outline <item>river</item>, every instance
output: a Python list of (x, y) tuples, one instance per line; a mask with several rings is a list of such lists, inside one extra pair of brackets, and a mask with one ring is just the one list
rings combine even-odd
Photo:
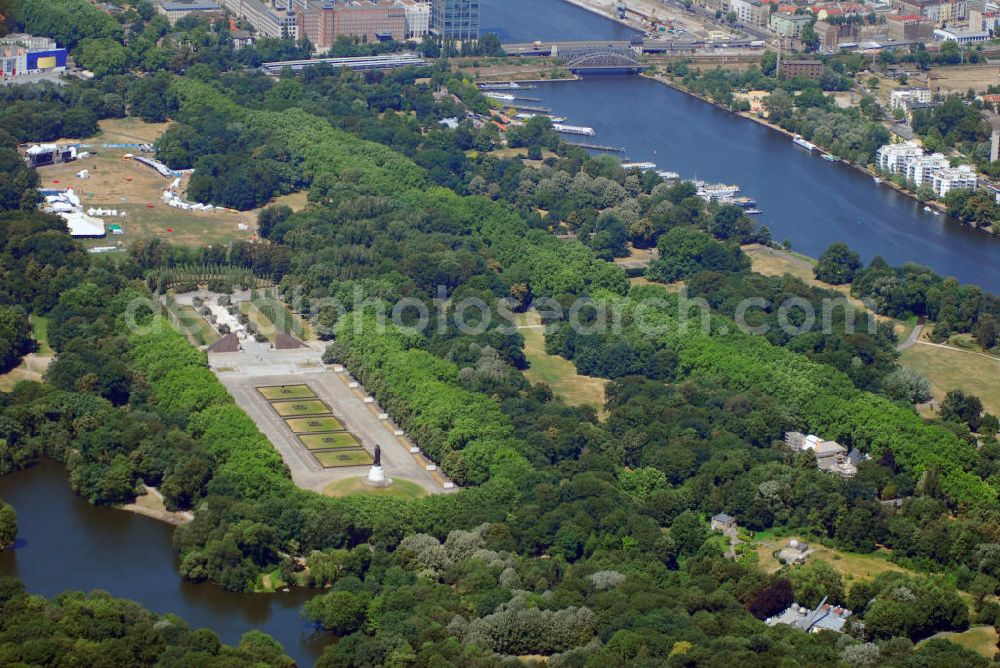
[(315, 591), (299, 589), (273, 594), (244, 594), (229, 592), (215, 585), (186, 582), (179, 575), (172, 541), (173, 526), (125, 511), (92, 506), (71, 491), (65, 469), (55, 461), (47, 460), (30, 469), (0, 477), (0, 497), (12, 504), (18, 514), (19, 533), (14, 549), (0, 552), (0, 574), (20, 577), (30, 593), (53, 597), (67, 589), (83, 590), (102, 589), (118, 597), (131, 599), (158, 613), (176, 613), (193, 627), (210, 627), (225, 643), (237, 645), (243, 632), (257, 628), (281, 642), (287, 654), (303, 666), (312, 665), (332, 637), (313, 633), (311, 627), (300, 618), (301, 607)]
[[(793, 144), (788, 136), (639, 75), (585, 76), (580, 82), (544, 82), (529, 94), (571, 124), (594, 127), (597, 136), (586, 140), (599, 144), (624, 147), (629, 160), (654, 162), (661, 169), (677, 172), (683, 177), (741, 185), (744, 194), (754, 197), (764, 213), (756, 219), (770, 228), (775, 241), (789, 240), (793, 249), (816, 258), (833, 242), (845, 242), (867, 260), (879, 254), (893, 264), (917, 262), (948, 276), (1000, 293), (1000, 240), (941, 215), (926, 212), (917, 201), (875, 181), (869, 176), (842, 163), (829, 163)], [(484, 0), (483, 27), (495, 16), (503, 21), (508, 41), (530, 41), (536, 39), (620, 39), (627, 28), (561, 0)]]

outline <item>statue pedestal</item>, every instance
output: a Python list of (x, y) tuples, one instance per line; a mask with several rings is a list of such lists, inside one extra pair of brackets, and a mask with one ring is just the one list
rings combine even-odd
[(391, 484), (392, 480), (386, 476), (383, 468), (379, 465), (374, 465), (370, 467), (367, 477), (364, 482), (366, 485), (376, 487), (385, 487)]

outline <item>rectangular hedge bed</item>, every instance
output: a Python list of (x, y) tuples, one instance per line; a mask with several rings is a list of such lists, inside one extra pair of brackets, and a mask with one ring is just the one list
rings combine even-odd
[(287, 385), (285, 386), (264, 386), (256, 388), (261, 395), (266, 399), (270, 401), (288, 399), (316, 398), (315, 393), (306, 385)]
[(328, 432), (341, 431), (344, 429), (343, 425), (335, 418), (331, 416), (316, 416), (318, 417), (295, 418), (284, 420), (293, 433), (299, 434), (306, 433)]
[(276, 402), (270, 402), (273, 408), (281, 417), (316, 415), (329, 415), (331, 411), (322, 401), (316, 399), (312, 400), (303, 400)]
[(368, 452), (361, 448), (349, 449), (314, 452), (312, 453), (323, 467), (328, 468), (347, 466), (360, 466), (372, 464), (373, 460), (371, 456)]
[(347, 432), (340, 432), (338, 433), (323, 433), (300, 436), (300, 440), (307, 449), (312, 450), (342, 449), (347, 448), (356, 448), (361, 446), (358, 440), (351, 434)]

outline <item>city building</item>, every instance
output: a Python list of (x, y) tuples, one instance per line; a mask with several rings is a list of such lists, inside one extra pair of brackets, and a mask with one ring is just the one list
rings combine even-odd
[(443, 39), (460, 41), (467, 40), (477, 40), (479, 36), (480, 21), (479, 0), (433, 0), (431, 8), (431, 31)]
[(233, 44), (234, 50), (238, 50), (250, 46), (254, 43), (254, 37), (249, 31), (240, 29), (230, 30), (230, 34)]
[(967, 0), (900, 0), (899, 5), (899, 13), (903, 15), (917, 15), (937, 24), (963, 20), (967, 17), (968, 5)]
[(931, 174), (931, 187), (937, 197), (943, 199), (951, 190), (964, 189), (976, 189), (978, 182), (977, 173), (968, 165), (961, 165), (957, 167), (941, 169)]
[(970, 5), (968, 9), (968, 29), (972, 31), (985, 31), (995, 33), (1000, 25), (1000, 10), (993, 9), (988, 10), (980, 6), (974, 7)]
[(965, 31), (954, 29), (935, 29), (933, 32), (935, 40), (942, 41), (954, 41), (960, 44), (967, 44), (980, 42), (984, 42), (990, 39), (990, 35), (988, 31)]
[(833, 606), (827, 603), (825, 596), (815, 609), (809, 609), (795, 603), (778, 615), (765, 619), (765, 625), (772, 626), (781, 624), (791, 626), (800, 630), (811, 633), (816, 633), (822, 631), (832, 631), (838, 633), (842, 633), (847, 620), (853, 615), (852, 611), (839, 606)]
[(50, 38), (25, 34), (10, 34), (0, 38), (0, 77), (12, 77), (43, 72), (65, 72), (67, 61), (67, 49), (58, 47), (56, 42)]
[(932, 99), (931, 93), (929, 89), (925, 87), (908, 87), (893, 90), (890, 94), (890, 109), (894, 111), (897, 109), (904, 109), (906, 103), (915, 101), (929, 103)]
[(812, 22), (812, 17), (802, 14), (776, 12), (770, 14), (769, 23), (770, 29), (776, 33), (785, 37), (799, 37), (803, 28)]
[(902, 173), (905, 167), (906, 162), (910, 157), (915, 158), (923, 156), (923, 150), (916, 142), (910, 141), (893, 144), (885, 144), (876, 151), (876, 164), (881, 171), (893, 174)]
[(766, 26), (769, 15), (769, 6), (764, 4), (759, 0), (731, 0), (730, 5), (730, 10), (736, 14), (739, 22), (745, 24), (753, 26)]
[(933, 37), (934, 24), (918, 15), (887, 15), (886, 20), (886, 34), (892, 41), (930, 41)]
[(406, 36), (406, 5), (396, 0), (295, 0), (294, 8), (298, 21), (299, 35), (308, 38), (318, 51), (328, 50), (336, 41), (338, 37), (358, 37), (370, 41), (404, 40)]
[(414, 0), (400, 0), (405, 8), (406, 39), (421, 39), (430, 32), (430, 26), (431, 6), (429, 2)]
[(824, 72), (824, 65), (821, 61), (815, 60), (784, 60), (780, 61), (779, 77), (786, 78), (804, 77), (812, 79), (820, 79)]
[[(285, 3), (292, 0), (269, 0), (265, 2), (261, 0), (222, 0), (223, 6), (238, 18), (245, 20), (252, 25), (258, 37), (280, 38), (285, 37), (299, 39), (298, 20), (295, 8)], [(298, 4), (304, 0), (293, 0)]]
[(820, 41), (819, 50), (830, 53), (837, 51), (841, 44), (857, 42), (857, 26), (852, 23), (832, 24), (828, 22), (819, 20), (812, 26)]
[(221, 8), (217, 3), (210, 0), (161, 0), (157, 7), (159, 12), (167, 17), (168, 21), (171, 26), (175, 25), (178, 20), (190, 14), (222, 14)]

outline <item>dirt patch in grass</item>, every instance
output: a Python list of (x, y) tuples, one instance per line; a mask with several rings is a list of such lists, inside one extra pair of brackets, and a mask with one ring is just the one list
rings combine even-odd
[(315, 399), (313, 400), (297, 400), (271, 403), (274, 410), (282, 417), (295, 416), (329, 415), (330, 409), (321, 400)]
[(300, 439), (307, 449), (312, 450), (343, 449), (350, 449), (360, 447), (360, 444), (352, 434), (345, 432), (334, 433), (314, 434), (301, 436)]
[(323, 495), (337, 497), (353, 494), (368, 494), (407, 498), (419, 498), (427, 495), (426, 491), (418, 484), (404, 479), (394, 478), (391, 485), (384, 487), (374, 487), (366, 485), (361, 477), (355, 477), (337, 481), (327, 486), (323, 491)]
[(531, 383), (546, 383), (555, 394), (571, 405), (589, 405), (595, 407), (602, 415), (605, 399), (604, 391), (607, 381), (604, 379), (579, 375), (572, 362), (561, 357), (545, 353), (544, 334), (539, 314), (532, 310), (520, 317), (520, 331), (525, 341), (525, 353), (530, 365), (524, 374)]
[(42, 382), (45, 373), (53, 358), (52, 356), (42, 356), (35, 354), (30, 354), (25, 356), (20, 365), (5, 374), (0, 375), (0, 391), (8, 392), (12, 390), (17, 383), (23, 381)]
[(286, 419), (285, 421), (291, 431), (296, 434), (307, 433), (319, 433), (337, 431), (341, 431), (345, 428), (335, 417), (311, 417), (309, 418), (298, 418)]
[(372, 457), (364, 449), (359, 448), (350, 450), (336, 450), (332, 451), (312, 452), (319, 463), (325, 468), (329, 468), (349, 466), (359, 466), (370, 465), (373, 461)]
[(900, 363), (917, 371), (926, 377), (930, 381), (934, 400), (940, 403), (949, 389), (960, 388), (981, 398), (985, 410), (993, 414), (1000, 414), (1000, 361), (962, 351), (918, 343), (902, 352)]
[(256, 388), (263, 397), (268, 400), (292, 399), (315, 398), (315, 393), (306, 385), (288, 385), (286, 386), (265, 386)]

